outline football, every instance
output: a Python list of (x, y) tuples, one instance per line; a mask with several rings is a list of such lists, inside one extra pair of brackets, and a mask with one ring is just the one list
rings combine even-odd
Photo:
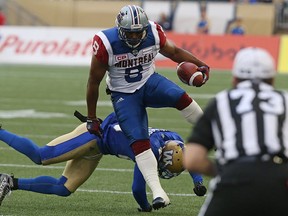
[(183, 83), (188, 85), (190, 86), (194, 86), (198, 87), (202, 85), (204, 77), (202, 72), (198, 71), (198, 66), (190, 62), (182, 62), (177, 66), (176, 71), (177, 69), (177, 74), (179, 78)]

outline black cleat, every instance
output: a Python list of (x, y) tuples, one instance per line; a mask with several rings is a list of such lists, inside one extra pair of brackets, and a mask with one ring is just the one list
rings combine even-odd
[(151, 212), (152, 211), (152, 207), (150, 204), (147, 208), (143, 209), (140, 207), (138, 209), (139, 212)]
[(196, 182), (198, 183), (194, 183), (194, 187), (195, 186), (193, 189), (194, 193), (198, 196), (204, 196), (206, 194), (207, 190), (207, 189), (203, 184), (203, 182)]
[(170, 204), (170, 200), (168, 204), (166, 204), (164, 199), (162, 197), (158, 197), (154, 199), (152, 203), (152, 206), (154, 210), (159, 210), (157, 209), (163, 208), (169, 205)]

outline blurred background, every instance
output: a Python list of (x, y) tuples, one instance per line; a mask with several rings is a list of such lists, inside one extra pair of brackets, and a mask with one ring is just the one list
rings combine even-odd
[[(168, 37), (179, 46), (190, 51), (210, 66), (211, 70), (209, 82), (199, 89), (185, 85), (175, 75), (176, 64), (160, 55), (156, 58), (157, 71), (184, 88), (191, 97), (203, 108), (216, 93), (231, 86), (232, 77), (230, 73), (234, 56), (241, 49), (248, 46), (257, 46), (266, 49), (274, 58), (278, 73), (275, 84), (278, 89), (288, 91), (288, 0), (183, 1), (179, 0), (154, 1), (150, 0), (134, 1), (61, 0), (0, 0), (0, 125), (5, 129), (31, 139), (40, 146), (63, 134), (70, 132), (80, 123), (73, 115), (75, 109), (86, 115), (86, 103), (85, 98), (89, 67), (92, 51), (91, 46), (92, 38), (98, 31), (115, 26), (115, 18), (123, 5), (134, 4), (142, 6), (150, 19), (159, 23), (165, 30)], [(38, 216), (63, 215), (76, 216), (103, 215), (108, 216), (129, 215), (134, 216), (137, 212), (137, 205), (131, 193), (131, 186), (133, 174), (133, 163), (110, 156), (105, 156), (95, 172), (79, 190), (68, 198), (16, 191), (1, 205), (1, 215), (21, 215)], [(192, 190), (192, 180), (186, 171), (180, 177), (160, 181), (171, 198), (172, 205), (153, 213), (160, 215), (196, 216), (206, 197), (196, 197)], [(29, 178), (45, 174), (60, 177), (65, 164), (45, 167), (35, 165), (28, 159), (0, 141), (0, 172), (14, 173), (16, 177), (25, 177)], [(176, 109), (151, 109), (147, 110), (149, 115), (149, 126), (174, 130), (186, 139), (192, 128), (181, 116)], [(104, 118), (113, 110), (109, 96), (105, 94), (106, 82), (102, 81), (97, 112), (97, 117)], [(209, 179), (205, 177), (204, 184), (208, 185)], [(148, 199), (152, 200), (152, 195), (148, 192)]]
[[(206, 7), (206, 14), (207, 18), (213, 20), (210, 32), (212, 34), (224, 34), (230, 22), (239, 17), (242, 19), (243, 23), (246, 27), (246, 34), (269, 35), (288, 32), (288, 0), (219, 0), (203, 1), (173, 0), (155, 1), (151, 0), (133, 1), (114, 1), (84, 0), (0, 0), (0, 4), (2, 11), (6, 18), (5, 25), (57, 26), (84, 27), (110, 27), (114, 25), (114, 17), (122, 6), (131, 3), (142, 6), (151, 20), (158, 21), (161, 17), (166, 18), (171, 24), (171, 29), (177, 32), (195, 33), (197, 28), (193, 28), (193, 24), (200, 20), (200, 10)], [(219, 28), (219, 24), (224, 27), (226, 28)]]
[(209, 33), (214, 34), (225, 34), (230, 23), (241, 17), (243, 26), (245, 24), (245, 34), (252, 35), (270, 35), (284, 33), (288, 32), (288, 0), (212, 0), (208, 1), (184, 0), (165, 0), (161, 1), (151, 0), (127, 1), (122, 1), (80, 0), (0, 0), (1, 11), (6, 18), (5, 25), (59, 26), (80, 27), (95, 27), (106, 28), (114, 25), (115, 15), (123, 5), (132, 4), (142, 6), (151, 20), (169, 22), (170, 24), (168, 28), (176, 32), (183, 33), (197, 33), (197, 28), (195, 24), (199, 22), (201, 18), (200, 14), (202, 10), (206, 10), (206, 17), (211, 23)]
[[(0, 0), (0, 22), (1, 26), (0, 31), (0, 47), (0, 63), (18, 63), (24, 64), (41, 63), (41, 57), (37, 58), (36, 51), (41, 52), (39, 42), (35, 37), (41, 38), (42, 47), (44, 50), (42, 42), (49, 44), (47, 52), (52, 55), (53, 47), (50, 36), (54, 35), (53, 42), (63, 40), (57, 45), (64, 47), (73, 39), (81, 44), (85, 40), (85, 44), (81, 45), (84, 56), (78, 56), (79, 61), (76, 60), (74, 64), (88, 65), (90, 60), (90, 46), (89, 42), (97, 31), (114, 26), (116, 16), (122, 6), (129, 4), (133, 4), (142, 6), (150, 19), (159, 23), (175, 43), (187, 49), (200, 57), (212, 67), (219, 69), (231, 69), (233, 57), (238, 50), (247, 46), (259, 46), (268, 50), (276, 60), (278, 72), (288, 73), (288, 53), (287, 37), (288, 31), (288, 0), (212, 0), (208, 1), (184, 0), (165, 0), (161, 1), (151, 0), (126, 1), (70, 0)], [(25, 44), (38, 43), (34, 50), (34, 60), (23, 59), (19, 58), (23, 52), (15, 51), (17, 42), (21, 43), (22, 51)], [(56, 58), (42, 64), (61, 64), (67, 65), (64, 58), (61, 58), (61, 51), (58, 50), (56, 57), (60, 56), (61, 60)], [(159, 67), (172, 67), (176, 65), (158, 56), (157, 63)], [(17, 57), (11, 62), (11, 55)], [(72, 57), (77, 60), (77, 55)], [(20, 27), (31, 27), (25, 29)], [(82, 29), (80, 33), (78, 28)]]

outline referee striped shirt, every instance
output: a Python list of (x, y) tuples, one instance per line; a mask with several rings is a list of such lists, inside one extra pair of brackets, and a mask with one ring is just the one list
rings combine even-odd
[(196, 124), (191, 135), (188, 139), (188, 142), (194, 142), (203, 145), (209, 150), (217, 148), (215, 155), (219, 164), (222, 165), (232, 160), (245, 156), (279, 155), (288, 158), (288, 93), (275, 90), (272, 86), (262, 82), (243, 81), (238, 84), (236, 88), (219, 92), (209, 104), (205, 110), (203, 115)]

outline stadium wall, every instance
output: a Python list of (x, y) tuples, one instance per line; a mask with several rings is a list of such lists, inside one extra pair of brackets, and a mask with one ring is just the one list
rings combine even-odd
[(251, 35), (272, 35), (274, 31), (275, 19), (275, 13), (276, 9), (274, 4), (239, 4), (237, 7), (237, 12), (236, 16), (239, 17), (243, 18), (243, 24), (245, 25), (246, 33), (246, 34)]
[[(0, 64), (34, 64), (57, 65), (70, 65), (89, 66), (91, 55), (91, 42), (93, 37), (101, 28), (96, 29), (92, 28), (73, 28), (51, 27), (13, 27), (5, 26), (0, 28)], [(256, 46), (261, 47), (269, 51), (274, 58), (278, 66), (278, 71), (284, 73), (288, 73), (288, 36), (260, 36), (206, 35), (182, 34), (168, 32), (167, 36), (179, 46), (190, 51), (210, 65), (214, 69), (223, 69), (230, 70), (232, 67), (232, 62), (236, 52), (241, 49), (248, 46)], [(157, 67), (176, 67), (176, 63), (169, 60), (163, 56), (159, 55), (156, 60)]]
[[(67, 1), (51, 0), (10, 0), (6, 2), (12, 6), (14, 4), (18, 5), (21, 9), (26, 11), (32, 14), (43, 22), (51, 26), (83, 27), (92, 27), (103, 28), (113, 26), (115, 25), (115, 18), (119, 11), (121, 7), (132, 3), (128, 0), (114, 1), (100, 1), (83, 0), (79, 1), (71, 0)], [(142, 1), (133, 1), (133, 4), (140, 5)], [(15, 15), (14, 13), (8, 14), (8, 18)], [(17, 23), (9, 23), (12, 24), (17, 25)]]
[[(142, 6), (151, 20), (157, 21), (162, 13), (169, 15), (172, 7), (175, 7), (174, 19), (173, 26), (176, 33), (196, 33), (196, 28), (197, 24), (200, 19), (200, 6), (206, 2), (207, 11), (207, 15), (210, 25), (210, 34), (224, 34), (228, 23), (236, 17), (241, 17), (246, 29), (246, 34), (251, 35), (272, 35), (274, 30), (276, 11), (275, 4), (271, 4), (259, 3), (255, 4), (230, 2), (202, 1), (179, 1), (175, 6), (174, 1), (136, 0), (132, 2), (127, 0), (116, 1), (106, 0), (108, 1), (74, 0), (65, 1), (53, 0), (10, 0), (6, 2), (8, 10), (7, 11), (7, 20), (9, 20), (9, 25), (19, 25), (19, 14), (16, 10), (12, 10), (14, 4), (18, 6), (20, 11), (25, 11), (32, 14), (34, 19), (38, 18), (41, 22), (51, 26), (86, 27), (107, 28), (115, 25), (115, 17), (121, 7), (128, 4), (134, 4)], [(25, 22), (21, 23), (21, 25), (25, 25)], [(28, 25), (32, 24), (29, 21)]]

